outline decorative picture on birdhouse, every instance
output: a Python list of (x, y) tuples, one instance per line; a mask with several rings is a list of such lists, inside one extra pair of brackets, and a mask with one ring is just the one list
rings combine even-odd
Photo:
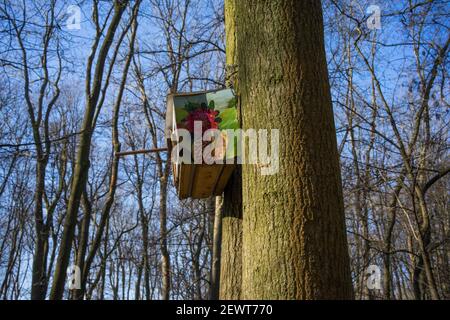
[(173, 148), (172, 157), (172, 164), (174, 183), (177, 188), (179, 198), (184, 199), (188, 197), (196, 199), (206, 198), (213, 195), (221, 195), (234, 169), (238, 150), (234, 130), (239, 129), (235, 97), (231, 89), (221, 90), (187, 93), (170, 94), (167, 99), (166, 126), (166, 139)]
[[(215, 91), (205, 92), (196, 94), (176, 95), (173, 98), (173, 107), (176, 125), (176, 129), (185, 129), (191, 134), (192, 142), (192, 156), (198, 147), (204, 150), (208, 145), (215, 160), (224, 159), (235, 156), (233, 144), (233, 150), (226, 152), (229, 145), (229, 141), (226, 129), (234, 130), (239, 128), (236, 109), (236, 99), (231, 89)], [(220, 130), (220, 136), (215, 136), (196, 144), (194, 140), (204, 138), (204, 133), (211, 129), (215, 129)], [(194, 135), (196, 127), (200, 134)]]

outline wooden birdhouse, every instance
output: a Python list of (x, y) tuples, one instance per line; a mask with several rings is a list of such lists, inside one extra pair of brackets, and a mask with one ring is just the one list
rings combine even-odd
[[(222, 194), (225, 187), (235, 167), (234, 137), (231, 144), (227, 137), (227, 129), (238, 130), (238, 123), (236, 109), (236, 100), (231, 89), (186, 93), (169, 94), (167, 98), (166, 126), (165, 133), (168, 145), (172, 146), (172, 153), (171, 157), (174, 181), (180, 199), (190, 198), (199, 199)], [(212, 150), (211, 154), (214, 159), (220, 161), (206, 161), (202, 155), (205, 148)], [(213, 131), (215, 135), (206, 141), (202, 139)]]

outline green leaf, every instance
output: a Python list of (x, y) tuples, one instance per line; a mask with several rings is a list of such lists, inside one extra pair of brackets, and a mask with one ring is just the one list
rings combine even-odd
[(214, 100), (211, 100), (208, 105), (208, 108), (214, 110), (215, 108), (215, 104)]
[(175, 110), (176, 122), (178, 123), (186, 118), (189, 113), (188, 111), (187, 111), (183, 108), (175, 108)]
[(227, 121), (233, 119), (237, 119), (237, 113), (235, 108), (227, 108), (223, 110), (222, 110), (219, 115), (222, 119), (223, 121)]
[(236, 106), (236, 97), (231, 98), (228, 102), (228, 108), (235, 108)]
[(194, 103), (190, 101), (189, 100), (186, 104), (185, 102), (185, 109), (189, 112), (190, 112), (198, 108), (199, 108), (200, 105), (198, 103)]
[(219, 124), (219, 128), (222, 129), (236, 129), (238, 128), (237, 115), (236, 108), (227, 108), (220, 112), (219, 116), (222, 120)]
[(239, 128), (239, 125), (237, 120), (229, 120), (231, 121), (227, 121), (219, 123), (219, 128), (220, 130), (229, 129), (234, 129), (234, 130)]

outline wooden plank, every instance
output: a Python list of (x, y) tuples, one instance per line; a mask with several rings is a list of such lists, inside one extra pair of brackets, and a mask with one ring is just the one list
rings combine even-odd
[(198, 164), (194, 166), (196, 167), (194, 176), (193, 181), (191, 197), (197, 199), (207, 198), (213, 195), (214, 189), (219, 178), (222, 170), (223, 165), (219, 164), (205, 165), (207, 164)]
[(172, 169), (173, 182), (176, 187), (178, 188), (179, 174), (179, 169), (180, 165), (179, 164), (171, 163)]
[(172, 131), (174, 127), (175, 115), (173, 98), (173, 94), (169, 94), (167, 98), (166, 105), (166, 109), (165, 128), (164, 130), (165, 134), (165, 138), (167, 142), (171, 141), (171, 137)]
[(236, 166), (235, 164), (214, 164), (210, 165), (204, 164), (182, 164), (173, 172), (177, 175), (176, 183), (179, 199), (185, 199), (189, 197), (195, 199), (202, 199), (222, 194)]
[(193, 177), (195, 169), (195, 165), (191, 164), (181, 164), (179, 167), (177, 183), (178, 194), (180, 199), (184, 199), (189, 197), (191, 196), (191, 192)]
[(218, 180), (213, 194), (216, 196), (222, 195), (223, 192), (234, 170), (236, 166), (235, 164), (225, 164)]

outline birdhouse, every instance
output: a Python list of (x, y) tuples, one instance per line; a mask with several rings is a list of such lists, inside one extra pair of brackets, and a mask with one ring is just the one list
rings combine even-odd
[(174, 181), (180, 199), (190, 198), (199, 199), (222, 194), (225, 187), (235, 167), (236, 150), (234, 145), (235, 139), (226, 133), (239, 128), (236, 109), (236, 99), (231, 89), (220, 90), (186, 93), (169, 94), (167, 98), (166, 126), (165, 133), (168, 144), (172, 146), (172, 152), (171, 157)]

